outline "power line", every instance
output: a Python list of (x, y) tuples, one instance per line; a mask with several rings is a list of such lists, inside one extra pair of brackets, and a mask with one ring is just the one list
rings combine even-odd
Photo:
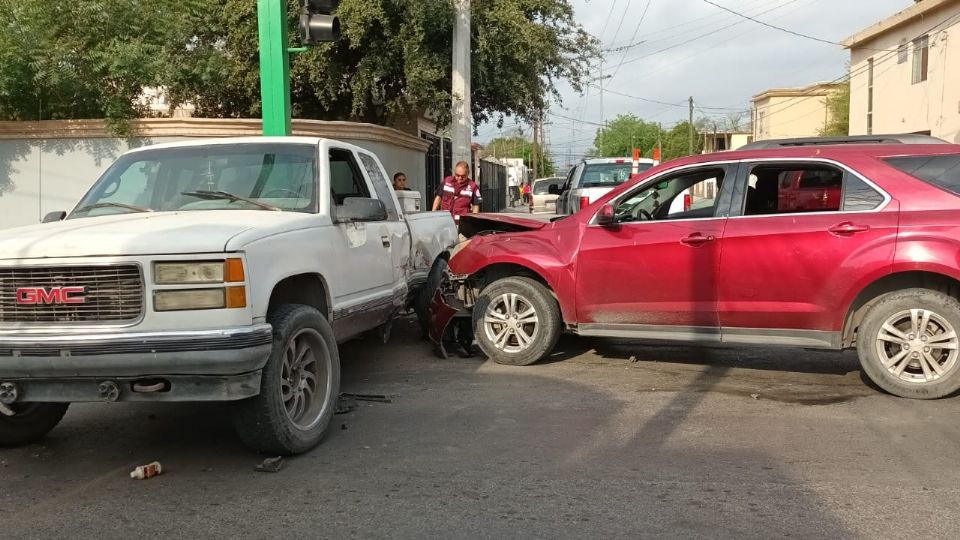
[[(646, 4), (637, 24), (633, 35), (631, 38), (631, 42), (635, 39), (639, 30), (645, 19), (650, 7), (652, 3), (652, 0), (647, 0)], [(611, 76), (612, 80), (617, 74), (622, 66), (627, 54), (626, 49), (621, 56), (620, 62), (616, 68)]]
[(701, 0), (704, 2), (711, 5), (728, 12), (761, 25), (802, 38), (826, 44), (843, 47), (843, 43), (828, 40), (809, 35), (768, 23), (750, 16), (733, 10), (711, 0)]

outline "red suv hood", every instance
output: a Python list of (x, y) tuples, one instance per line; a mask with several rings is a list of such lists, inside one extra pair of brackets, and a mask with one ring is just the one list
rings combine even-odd
[(468, 238), (484, 232), (521, 232), (541, 229), (549, 223), (525, 217), (517, 217), (499, 214), (468, 214), (461, 217), (459, 226), (461, 234)]

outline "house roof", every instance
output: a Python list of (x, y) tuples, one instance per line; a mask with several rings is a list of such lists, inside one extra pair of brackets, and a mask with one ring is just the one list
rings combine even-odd
[(823, 96), (828, 94), (837, 87), (844, 83), (820, 82), (805, 87), (797, 88), (777, 88), (769, 89), (752, 97), (752, 101), (756, 103), (765, 99), (776, 97), (798, 97), (807, 96), (814, 97)]
[(870, 41), (918, 18), (924, 17), (939, 9), (960, 3), (960, 0), (917, 0), (913, 5), (860, 31), (842, 42), (844, 48), (851, 49)]

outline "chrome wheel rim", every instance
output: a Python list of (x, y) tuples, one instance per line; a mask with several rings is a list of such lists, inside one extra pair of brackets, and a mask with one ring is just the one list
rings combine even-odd
[(930, 383), (941, 379), (956, 368), (958, 353), (958, 337), (954, 328), (945, 318), (933, 311), (921, 309), (913, 309), (900, 312), (888, 318), (881, 327), (876, 340), (876, 349), (883, 366), (891, 374), (901, 381), (918, 384)]
[(537, 337), (540, 329), (539, 318), (535, 308), (531, 302), (522, 295), (515, 293), (505, 293), (492, 300), (485, 311), (483, 323), (486, 337), (497, 349), (507, 353), (519, 353), (528, 349), (533, 343)]
[(301, 330), (288, 340), (284, 353), (279, 386), (285, 412), (292, 423), (299, 428), (305, 430), (314, 427), (326, 413), (329, 406), (328, 397), (331, 391), (331, 361), (323, 338), (316, 330), (307, 328)]

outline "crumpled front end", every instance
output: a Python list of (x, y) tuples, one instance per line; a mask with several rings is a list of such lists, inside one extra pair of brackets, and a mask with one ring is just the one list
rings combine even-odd
[[(476, 301), (476, 292), (468, 277), (447, 271), (432, 299), (430, 309), (428, 334), (431, 341), (437, 346), (439, 354), (446, 359), (449, 355), (448, 351), (455, 348), (468, 355), (471, 349), (473, 340), (472, 331), (472, 308)], [(468, 245), (471, 240), (466, 240), (455, 247), (451, 254), (451, 261), (455, 258), (458, 252)]]

